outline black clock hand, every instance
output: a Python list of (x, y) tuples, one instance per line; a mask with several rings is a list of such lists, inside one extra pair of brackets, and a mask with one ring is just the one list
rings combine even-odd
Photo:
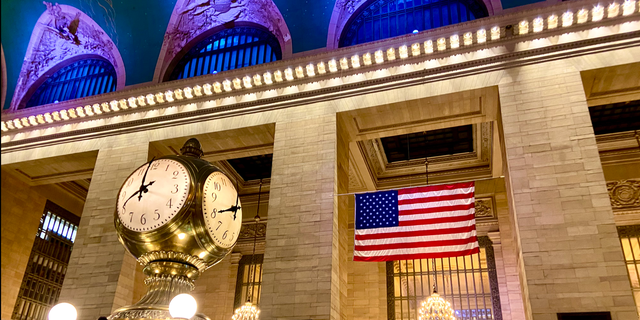
[(126, 209), (126, 205), (130, 199), (134, 197), (137, 194), (141, 192), (141, 190), (139, 190), (137, 191), (128, 198), (123, 205), (123, 209)]
[(151, 185), (155, 182), (155, 181), (156, 180), (152, 181), (148, 184), (142, 187), (144, 188), (140, 189), (133, 194), (127, 199), (123, 205), (123, 209), (126, 209), (126, 205), (130, 199), (134, 197), (136, 194), (147, 193), (148, 191), (147, 187)]
[(236, 202), (235, 206), (234, 215), (234, 222), (236, 219), (236, 215), (237, 211), (241, 208), (238, 206), (239, 198), (239, 194), (237, 194)]
[(150, 161), (144, 174), (141, 182), (141, 186), (139, 190), (140, 192), (138, 196), (138, 200), (140, 201), (142, 197), (142, 192), (146, 187), (144, 184), (146, 177), (152, 163), (155, 159), (155, 157), (153, 157), (151, 161)]

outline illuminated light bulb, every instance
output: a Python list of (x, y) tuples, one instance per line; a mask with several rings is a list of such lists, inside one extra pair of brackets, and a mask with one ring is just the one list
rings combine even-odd
[(562, 27), (567, 27), (572, 25), (573, 23), (573, 13), (570, 11), (566, 11), (562, 16)]
[(92, 107), (89, 105), (88, 105), (84, 107), (84, 111), (87, 116), (93, 116), (94, 114)]
[(152, 94), (147, 94), (146, 97), (146, 103), (150, 105), (155, 105), (155, 103), (156, 103), (154, 98), (156, 97)]
[(349, 68), (348, 64), (348, 60), (347, 58), (343, 58), (341, 59), (340, 60), (340, 68), (343, 70), (347, 70)]
[(202, 94), (202, 87), (199, 85), (197, 85), (193, 87), (193, 93), (194, 95), (200, 97), (198, 96), (202, 96), (203, 92)]
[(213, 84), (213, 88), (214, 92), (219, 93), (223, 92), (222, 91), (222, 86), (220, 82), (216, 82), (214, 83)]
[(336, 72), (337, 70), (337, 63), (335, 59), (331, 59), (333, 60), (328, 61), (328, 65), (330, 73), (331, 72)]
[(419, 56), (421, 51), (420, 48), (420, 44), (418, 43), (413, 43), (411, 47), (412, 55), (415, 56)]
[(625, 16), (629, 15), (633, 13), (636, 5), (636, 1), (634, 0), (625, 0), (623, 3), (622, 8), (623, 6), (623, 16)]
[(14, 119), (13, 122), (14, 122), (14, 126), (18, 129), (24, 128), (23, 127), (23, 125), (22, 125), (20, 120), (18, 119)]
[(434, 52), (433, 40), (428, 40), (424, 42), (424, 45), (425, 53), (429, 54)]
[(471, 45), (473, 42), (473, 34), (470, 32), (468, 32), (463, 35), (463, 42), (465, 46), (467, 45)]
[(101, 107), (103, 112), (107, 113), (111, 111), (109, 104), (105, 102), (104, 102), (100, 104), (100, 108)]
[(408, 56), (408, 47), (405, 45), (403, 45), (399, 47), (398, 52), (400, 58), (402, 59), (406, 59)]
[(582, 9), (578, 11), (577, 16), (577, 23), (579, 23), (579, 24), (587, 22), (588, 18), (588, 10), (584, 9)]
[(277, 82), (281, 82), (285, 79), (283, 79), (283, 75), (281, 71), (280, 70), (276, 70), (273, 74), (274, 78), (276, 81)]
[(304, 78), (304, 70), (302, 66), (299, 66), (295, 68), (296, 79), (297, 78)]
[(69, 118), (68, 111), (66, 110), (60, 110), (59, 115), (60, 113), (60, 117), (64, 120), (68, 120)]
[(527, 20), (522, 20), (518, 25), (518, 32), (520, 35), (524, 35), (528, 33), (529, 29), (529, 24)]
[(11, 121), (7, 121), (6, 124), (7, 128), (11, 130), (11, 129), (15, 129), (15, 127), (13, 121), (9, 120)]
[(243, 84), (245, 88), (251, 88), (253, 86), (252, 83), (252, 78), (250, 76), (246, 76), (244, 77), (243, 78)]
[(269, 72), (265, 72), (263, 75), (264, 82), (267, 84), (272, 84), (273, 82), (272, 78), (272, 74)]
[(386, 50), (387, 56), (387, 60), (391, 61), (395, 60), (396, 56), (395, 54), (395, 50), (394, 48), (390, 48)]
[(73, 108), (68, 109), (68, 113), (71, 118), (77, 118), (78, 116), (79, 115), (75, 112), (81, 113), (79, 112), (83, 111), (81, 107), (78, 107), (78, 110), (77, 110)]
[(441, 38), (437, 39), (437, 49), (440, 51), (442, 51), (446, 49), (446, 39), (444, 38)]
[(306, 66), (306, 72), (309, 77), (315, 76), (315, 69), (313, 64), (311, 63)]
[(231, 83), (232, 82), (227, 79), (222, 82), (223, 89), (228, 92), (231, 91), (232, 91)]
[[(32, 115), (28, 117), (28, 123), (33, 126), (38, 125), (38, 123), (36, 117)], [(41, 114), (40, 117), (42, 117)], [(44, 121), (43, 122), (44, 124)]]
[(258, 86), (262, 85), (261, 75), (257, 74), (253, 76), (253, 81), (254, 85)]
[(592, 21), (594, 21), (594, 22), (602, 20), (604, 16), (604, 7), (598, 4), (592, 10)]
[(236, 90), (242, 89), (242, 80), (238, 78), (234, 78), (232, 81), (233, 85)]
[(365, 53), (362, 57), (364, 65), (368, 65), (367, 66), (372, 64), (372, 57), (370, 53)]
[(459, 46), (459, 36), (457, 35), (452, 35), (450, 38), (450, 44), (451, 48), (458, 48)]
[(162, 93), (156, 93), (155, 95), (155, 99), (157, 102), (158, 103), (163, 103), (165, 102), (164, 98), (164, 94)]
[(181, 240), (185, 238), (186, 236), (186, 234), (184, 233), (180, 233), (179, 235), (178, 233), (178, 238)]
[(379, 50), (374, 52), (374, 58), (376, 63), (379, 64), (384, 62), (384, 54), (382, 50)]
[(211, 95), (213, 94), (212, 89), (212, 85), (207, 83), (202, 86), (203, 90), (206, 95)]
[[(77, 113), (77, 116), (83, 117), (86, 116), (84, 112), (84, 111), (83, 107), (76, 107), (74, 111), (74, 109), (69, 109), (70, 116), (71, 115), (73, 115), (73, 113)], [(73, 110), (74, 112), (72, 112)], [(73, 116), (72, 117), (73, 119)]]
[(207, 252), (205, 251), (201, 252), (198, 256), (199, 257), (202, 259), (206, 256)]
[(44, 116), (42, 114), (38, 114), (37, 116), (36, 114), (36, 120), (38, 124), (44, 124), (45, 122)]
[(608, 7), (607, 12), (607, 16), (608, 18), (615, 17), (619, 15), (619, 4), (615, 2), (612, 2)]
[(76, 308), (72, 305), (68, 303), (60, 303), (51, 308), (48, 314), (48, 320), (77, 320), (77, 312)]
[(321, 62), (317, 64), (317, 69), (319, 74), (325, 74), (326, 72), (326, 68), (324, 62)]
[(293, 70), (290, 68), (288, 68), (284, 70), (284, 73), (286, 80), (290, 81), (294, 79), (293, 74)]
[(92, 107), (93, 112), (98, 115), (103, 113), (101, 108), (99, 104), (95, 103)]
[(145, 106), (146, 104), (146, 100), (145, 102), (146, 98), (142, 95), (137, 97), (137, 104), (140, 106)]
[(360, 66), (360, 57), (357, 55), (353, 55), (351, 58), (351, 64), (353, 68), (359, 68)]
[(480, 43), (485, 43), (486, 41), (486, 31), (485, 29), (481, 29), (476, 32), (477, 42)]
[(544, 20), (540, 17), (533, 19), (533, 32), (540, 32), (543, 30), (544, 24)]
[(500, 39), (501, 34), (501, 30), (500, 27), (496, 26), (495, 26), (491, 28), (491, 40), (496, 40)]
[(169, 90), (168, 90), (164, 93), (166, 101), (171, 102), (175, 101), (174, 100), (174, 95), (173, 91)]
[(185, 87), (183, 90), (183, 95), (188, 99), (194, 98), (193, 97), (193, 89), (190, 87)]
[(117, 100), (113, 100), (109, 103), (112, 111), (118, 111), (121, 109), (118, 106), (118, 102)]
[(137, 99), (133, 97), (129, 97), (131, 98), (128, 98), (128, 101), (129, 107), (134, 108), (138, 107), (137, 106)]
[[(44, 116), (44, 120), (48, 123), (53, 123), (54, 121), (50, 113), (45, 113)], [(59, 116), (58, 115), (58, 120), (60, 120)]]
[(184, 99), (183, 95), (183, 91), (181, 89), (177, 89), (173, 91), (175, 99), (181, 100)]
[(195, 299), (191, 295), (183, 293), (175, 296), (171, 301), (169, 305), (169, 311), (172, 318), (187, 319), (192, 318), (195, 314), (197, 310), (197, 303)]
[(1, 130), (4, 131), (8, 131), (8, 129), (4, 121), (2, 121), (1, 124)]
[(31, 125), (30, 124), (28, 118), (24, 117), (20, 119), (23, 126), (27, 127)]
[(558, 24), (558, 16), (556, 15), (550, 15), (547, 20), (547, 28), (549, 29), (553, 29), (557, 28)]
[[(59, 112), (57, 111), (55, 111), (51, 113), (51, 117), (52, 117), (54, 121), (60, 121), (62, 120)], [(46, 118), (46, 113), (45, 115), (45, 120)]]

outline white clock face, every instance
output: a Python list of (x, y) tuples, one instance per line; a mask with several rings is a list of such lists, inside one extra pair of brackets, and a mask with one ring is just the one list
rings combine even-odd
[(202, 210), (206, 227), (211, 237), (216, 245), (222, 248), (231, 248), (239, 236), (242, 220), (242, 211), (240, 202), (237, 191), (231, 182), (225, 174), (221, 172), (214, 172), (208, 176), (203, 186), (203, 193)]
[(168, 159), (158, 159), (142, 166), (132, 173), (125, 181), (117, 200), (117, 211), (122, 224), (129, 230), (141, 232), (154, 230), (166, 224), (177, 214), (184, 205), (189, 193), (191, 184), (190, 177), (185, 167), (177, 161)]

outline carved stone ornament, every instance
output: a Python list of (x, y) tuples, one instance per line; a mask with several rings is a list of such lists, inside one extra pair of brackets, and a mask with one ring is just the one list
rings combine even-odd
[(162, 71), (160, 75), (157, 68), (154, 78), (159, 81), (174, 57), (188, 44), (197, 37), (209, 30), (220, 26), (230, 27), (235, 23), (245, 22), (260, 25), (266, 28), (279, 40), (283, 55), (291, 55), (291, 36), (284, 20), (278, 9), (272, 0), (179, 0), (176, 4), (169, 25), (165, 34), (162, 50), (158, 63)]
[(492, 218), (494, 217), (492, 200), (490, 198), (488, 199), (475, 199), (475, 214), (476, 218)]
[[(241, 228), (240, 233), (238, 237), (238, 242), (249, 241), (253, 241), (254, 237), (256, 234), (256, 223), (251, 223), (249, 224), (243, 224)], [(261, 222), (257, 224), (257, 239), (264, 239), (266, 235), (266, 227), (267, 227), (265, 222)]]
[(99, 25), (88, 16), (74, 7), (43, 2), (47, 9), (39, 18), (34, 28), (17, 83), (11, 104), (11, 111), (23, 108), (26, 102), (25, 95), (31, 86), (48, 71), (65, 60), (83, 55), (97, 55), (109, 61), (115, 68), (117, 75), (117, 89), (125, 86), (125, 75), (122, 59), (114, 43)]
[(608, 190), (612, 208), (615, 209), (624, 209), (640, 207), (640, 180), (619, 180), (621, 181), (607, 182), (607, 188)]

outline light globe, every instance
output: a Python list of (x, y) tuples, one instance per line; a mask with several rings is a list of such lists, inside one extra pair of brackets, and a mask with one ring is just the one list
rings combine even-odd
[(170, 315), (174, 318), (188, 319), (192, 318), (195, 314), (197, 309), (197, 304), (195, 299), (191, 295), (187, 294), (179, 294), (172, 299), (169, 305), (169, 309)]
[(60, 303), (51, 308), (48, 315), (48, 320), (76, 320), (77, 316), (77, 312), (75, 307), (68, 303)]

